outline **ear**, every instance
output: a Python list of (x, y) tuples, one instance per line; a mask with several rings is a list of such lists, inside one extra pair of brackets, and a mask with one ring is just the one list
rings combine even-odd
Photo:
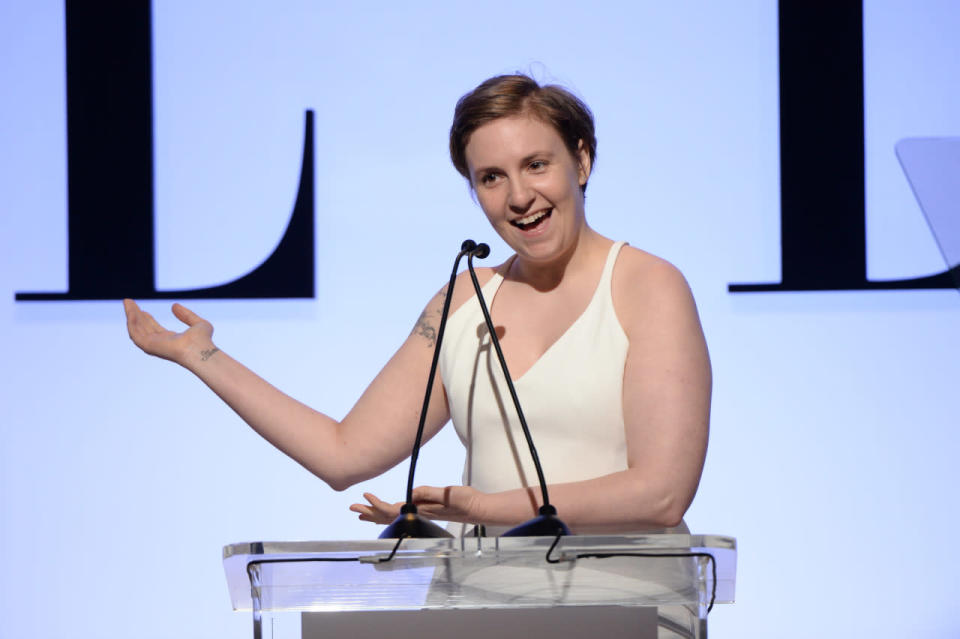
[(587, 184), (592, 168), (590, 157), (583, 140), (578, 141), (578, 148), (576, 156), (578, 163), (578, 182), (581, 187)]

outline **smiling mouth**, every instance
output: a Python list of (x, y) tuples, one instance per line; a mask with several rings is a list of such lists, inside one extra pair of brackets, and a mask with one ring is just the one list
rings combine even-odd
[(537, 227), (552, 214), (553, 208), (545, 209), (516, 220), (511, 220), (509, 223), (520, 229), (526, 231)]

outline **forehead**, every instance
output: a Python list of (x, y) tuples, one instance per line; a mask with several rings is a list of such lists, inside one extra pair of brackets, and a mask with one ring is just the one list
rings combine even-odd
[(558, 152), (565, 149), (562, 139), (553, 126), (531, 116), (516, 116), (496, 119), (479, 127), (471, 134), (465, 150), (467, 164), (471, 171), (478, 167), (506, 164), (526, 158), (533, 153), (542, 152)]

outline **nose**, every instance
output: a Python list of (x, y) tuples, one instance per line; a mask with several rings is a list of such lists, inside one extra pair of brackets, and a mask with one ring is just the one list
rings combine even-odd
[(519, 214), (526, 213), (532, 206), (536, 197), (534, 190), (525, 181), (522, 177), (510, 180), (508, 198), (508, 204), (512, 212)]

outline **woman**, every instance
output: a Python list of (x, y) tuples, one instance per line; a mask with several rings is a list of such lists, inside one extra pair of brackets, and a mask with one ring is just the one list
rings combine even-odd
[[(682, 275), (668, 263), (642, 251), (617, 244), (593, 231), (585, 221), (585, 191), (595, 157), (593, 119), (585, 104), (564, 90), (519, 75), (490, 78), (459, 101), (451, 130), (451, 156), (458, 171), (465, 176), (492, 227), (517, 254), (499, 267), (477, 269), (505, 355), (545, 465), (553, 504), (573, 532), (625, 532), (678, 526), (695, 493), (706, 451), (711, 383), (709, 361), (694, 302)], [(144, 352), (177, 362), (196, 374), (256, 431), (338, 491), (384, 472), (407, 457), (419, 415), (423, 378), (429, 368), (440, 311), (447, 291), (443, 289), (428, 303), (410, 336), (377, 376), (345, 418), (339, 422), (284, 395), (215, 346), (210, 323), (176, 303), (172, 312), (189, 327), (183, 333), (168, 332), (131, 300), (124, 300), (130, 337)], [(517, 448), (516, 425), (480, 323), (476, 298), (465, 274), (454, 289), (440, 369), (443, 384), (435, 384), (426, 421), (425, 438), (433, 436), (451, 418), (469, 450), (463, 486), (417, 488), (413, 496), (421, 515), (442, 520), (506, 528), (534, 517), (539, 504), (525, 452)], [(350, 507), (364, 520), (388, 524), (400, 509), (367, 493), (368, 503)]]

